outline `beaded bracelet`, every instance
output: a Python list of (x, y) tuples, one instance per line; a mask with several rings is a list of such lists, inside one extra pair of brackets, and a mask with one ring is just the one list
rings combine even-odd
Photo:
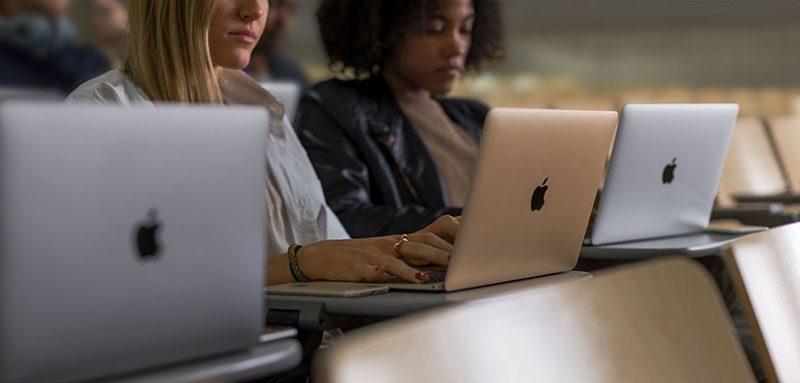
[(291, 244), (288, 249), (288, 254), (289, 264), (290, 270), (294, 278), (298, 282), (305, 283), (311, 281), (308, 277), (303, 274), (299, 267), (297, 260), (297, 253), (303, 246), (296, 244)]

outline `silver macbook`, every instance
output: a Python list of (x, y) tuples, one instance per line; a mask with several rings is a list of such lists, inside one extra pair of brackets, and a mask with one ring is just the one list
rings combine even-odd
[(26, 88), (8, 87), (0, 86), (0, 101), (22, 100), (33, 101), (63, 101), (64, 97), (61, 93), (56, 90), (52, 89)]
[(95, 379), (176, 362), (245, 349), (259, 342), (263, 321), (263, 301), (265, 234), (265, 142), (268, 119), (265, 111), (253, 108), (204, 107), (117, 107), (73, 104), (0, 103), (0, 382), (58, 382)]
[[(653, 248), (712, 250), (739, 233), (712, 233), (707, 230), (721, 172), (738, 111), (737, 104), (633, 104), (623, 108), (603, 190), (600, 198), (596, 219), (587, 242), (594, 246), (615, 244), (615, 251), (632, 251)], [(600, 251), (589, 246), (584, 248), (583, 253)]]

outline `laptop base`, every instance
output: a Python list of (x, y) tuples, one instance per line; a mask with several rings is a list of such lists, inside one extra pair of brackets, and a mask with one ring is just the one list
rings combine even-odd
[(708, 232), (643, 240), (604, 245), (587, 245), (582, 247), (580, 257), (588, 259), (605, 259), (630, 260), (645, 259), (658, 256), (680, 254), (692, 257), (697, 257), (718, 254), (721, 248), (741, 236), (749, 234), (749, 232), (726, 232), (710, 231)]
[(442, 270), (439, 268), (433, 268), (432, 270), (439, 270), (428, 272), (429, 282), (418, 284), (405, 282), (396, 277), (378, 283), (385, 285), (391, 290), (420, 291), (436, 291), (440, 292), (445, 291), (445, 285), (446, 269)]
[(445, 286), (444, 282), (438, 282), (436, 283), (424, 283), (420, 284), (408, 283), (389, 283), (385, 284), (390, 290), (401, 291), (424, 291), (441, 292), (445, 291)]

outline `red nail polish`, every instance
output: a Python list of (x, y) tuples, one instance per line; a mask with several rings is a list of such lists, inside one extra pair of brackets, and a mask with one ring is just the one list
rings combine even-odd
[(427, 282), (428, 278), (425, 274), (421, 272), (417, 272), (415, 275), (415, 277), (419, 280), (423, 282)]

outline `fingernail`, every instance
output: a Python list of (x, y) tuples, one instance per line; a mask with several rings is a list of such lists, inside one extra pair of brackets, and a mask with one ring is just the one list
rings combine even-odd
[(449, 255), (447, 259), (448, 259), (449, 262), (451, 258), (451, 255)]
[(427, 282), (428, 280), (428, 279), (427, 275), (421, 272), (417, 272), (415, 275), (415, 276), (419, 281), (423, 282)]

